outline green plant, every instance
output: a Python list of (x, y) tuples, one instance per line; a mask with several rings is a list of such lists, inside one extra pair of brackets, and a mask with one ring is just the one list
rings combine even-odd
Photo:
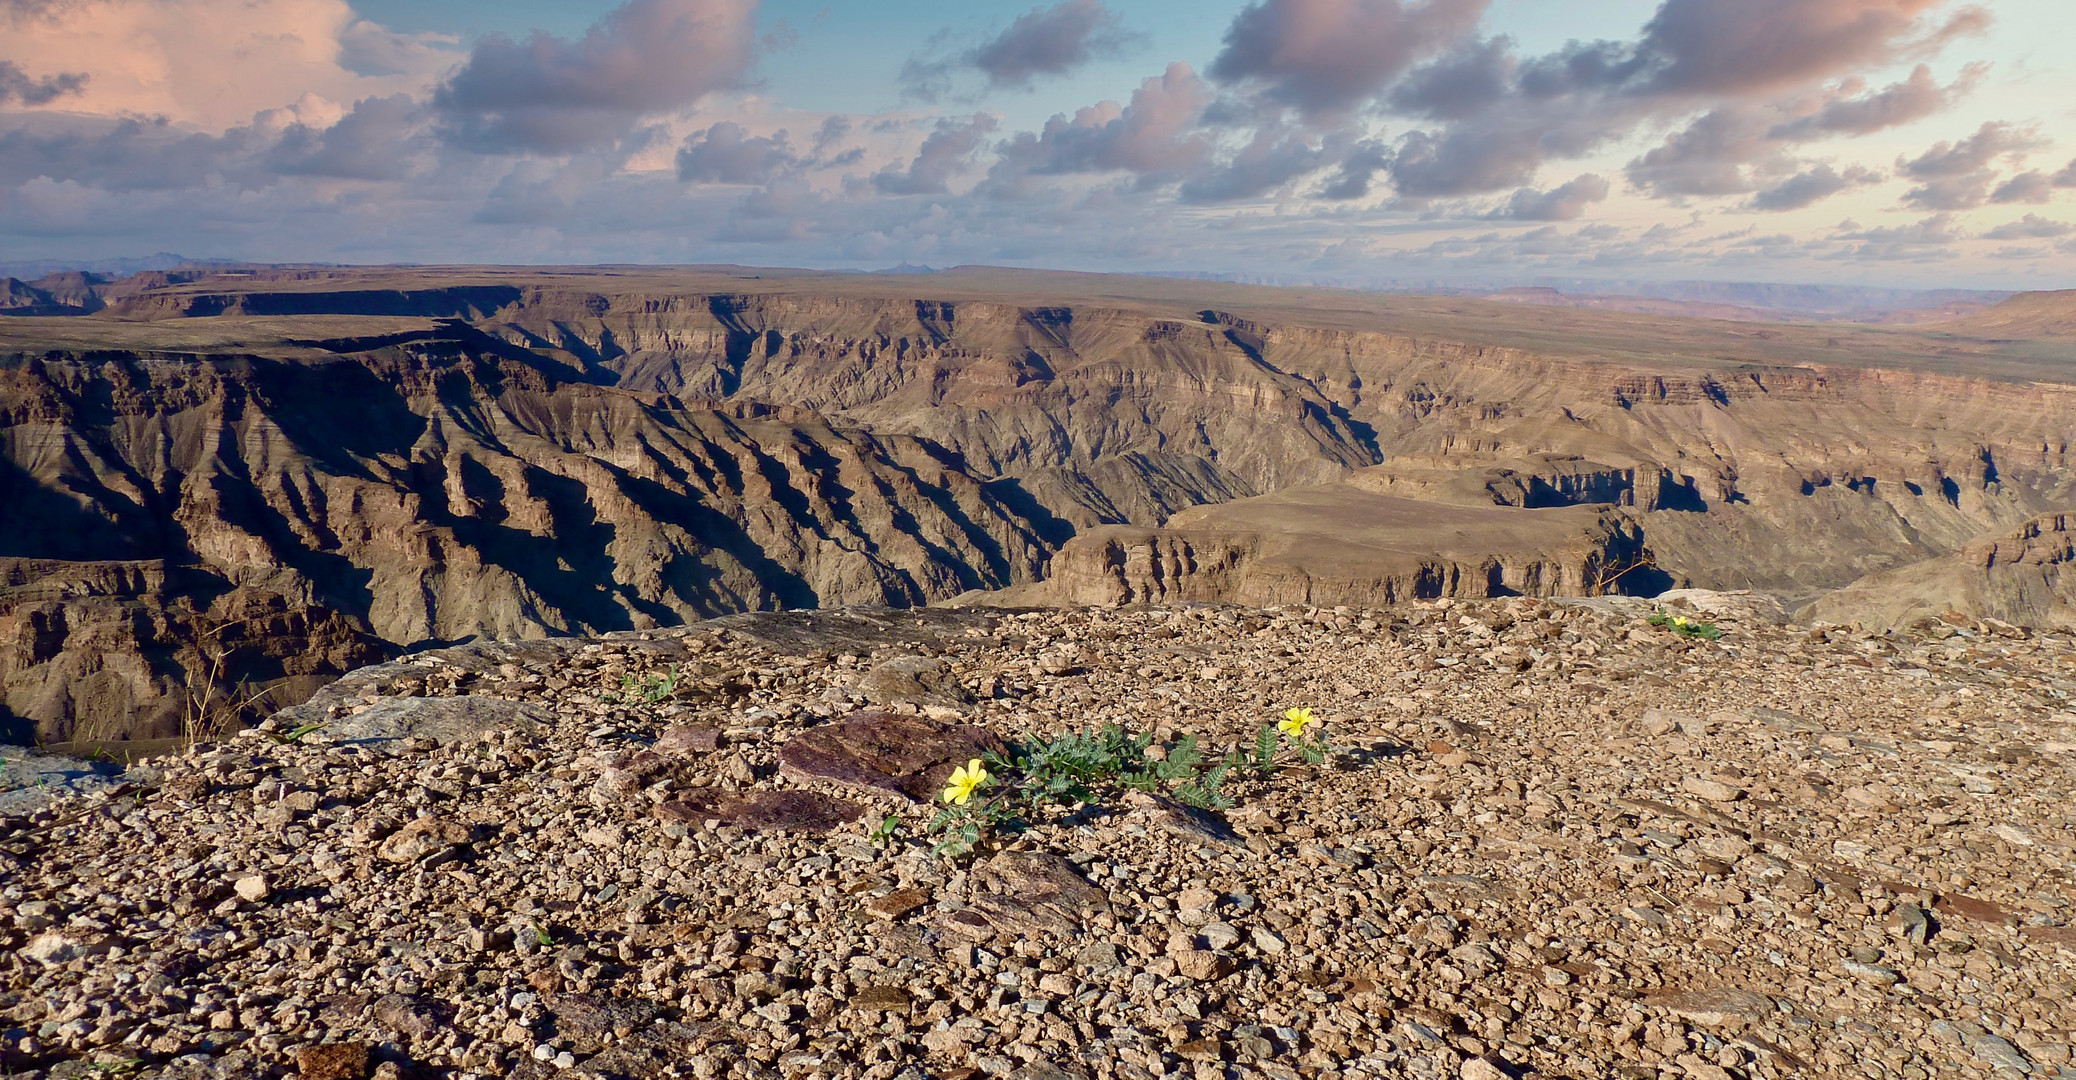
[(867, 839), (877, 847), (887, 847), (896, 842), (904, 827), (900, 819), (890, 814), (881, 818), (867, 833)]
[(1177, 799), (1189, 805), (1219, 811), (1233, 806), (1233, 798), (1222, 793), (1220, 789), (1226, 777), (1239, 760), (1238, 755), (1230, 755), (1188, 783), (1176, 789), (1175, 794)]
[(1668, 629), (1680, 636), (1712, 641), (1719, 640), (1723, 635), (1721, 629), (1714, 624), (1688, 618), (1682, 615), (1667, 612), (1661, 609), (1649, 616), (1647, 622), (1652, 626)]
[[(990, 832), (1018, 830), (1048, 807), (1096, 802), (1121, 790), (1165, 792), (1185, 804), (1207, 809), (1227, 809), (1234, 800), (1222, 789), (1236, 768), (1251, 767), (1262, 777), (1270, 775), (1282, 746), (1281, 729), (1297, 753), (1313, 763), (1325, 758), (1325, 741), (1302, 739), (1305, 726), (1313, 722), (1308, 710), (1292, 710), (1281, 724), (1265, 725), (1251, 755), (1236, 749), (1218, 757), (1207, 755), (1197, 735), (1189, 734), (1156, 749), (1153, 734), (1134, 734), (1115, 723), (1049, 738), (1026, 737), (957, 769), (939, 801), (944, 804), (926, 831), (941, 838), (933, 849), (941, 856), (963, 856), (975, 850)], [(1302, 723), (1289, 718), (1302, 711)]]
[(320, 721), (299, 725), (284, 733), (272, 737), (276, 743), (285, 745), (298, 743), (308, 736), (321, 730), (327, 726), (326, 722)]
[(933, 846), (933, 853), (941, 857), (957, 857), (969, 854), (977, 847), (986, 833), (994, 829), (1020, 824), (1006, 800), (977, 794), (996, 780), (982, 759), (974, 759), (953, 771), (940, 798), (944, 805), (927, 830), (932, 834), (948, 833)]
[(1250, 763), (1259, 777), (1265, 778), (1272, 774), (1274, 767), (1276, 754), (1280, 746), (1276, 725), (1265, 723), (1259, 728)]
[(646, 675), (639, 679), (630, 674), (622, 676), (622, 689), (630, 700), (648, 706), (657, 705), (672, 696), (675, 692), (679, 676), (678, 668), (674, 665), (664, 673)]

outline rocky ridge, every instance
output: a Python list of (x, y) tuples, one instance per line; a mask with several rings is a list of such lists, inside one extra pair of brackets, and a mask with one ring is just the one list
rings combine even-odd
[[(1504, 599), (1372, 609), (1193, 605), (1052, 611), (859, 609), (748, 615), (589, 639), (484, 643), (432, 651), (356, 672), (242, 737), (132, 771), (113, 786), (0, 820), (0, 1066), (20, 1077), (95, 1075), (133, 1062), (161, 1076), (1022, 1077), (1875, 1077), (2070, 1075), (2076, 965), (2070, 754), (2076, 754), (2076, 638), (1952, 616), (1889, 632), (1791, 624), (1764, 598), (1687, 591), (1661, 601), (1724, 632), (1708, 642), (1647, 624), (1646, 601)], [(1316, 709), (1335, 750), (1323, 765), (1234, 781), (1223, 814), (1139, 794), (1049, 814), (962, 862), (931, 858), (921, 833), (935, 776), (981, 741), (1115, 722), (1225, 747), (1298, 704)], [(875, 840), (883, 814), (906, 828)]]

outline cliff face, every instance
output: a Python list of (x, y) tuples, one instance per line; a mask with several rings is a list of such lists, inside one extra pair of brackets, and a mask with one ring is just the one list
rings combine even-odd
[[(1799, 598), (1954, 549), (1977, 535), (2076, 501), (2069, 447), (2076, 438), (2076, 390), (2061, 384), (1996, 382), (1937, 373), (1833, 365), (1677, 364), (1563, 355), (1393, 333), (1273, 326), (1208, 309), (1188, 321), (1117, 310), (772, 295), (669, 298), (541, 290), (484, 324), (509, 340), (576, 350), (629, 385), (686, 395), (792, 402), (881, 431), (903, 430), (957, 451), (978, 474), (1007, 478), (1070, 523), (1157, 525), (1181, 509), (1333, 480), (1377, 462), (1439, 469), (1443, 487), (1496, 464), (1510, 475), (1479, 479), (1477, 501), (1530, 506), (1606, 500), (1636, 507), (1656, 558), (1670, 573), (1709, 588), (1758, 588)], [(1809, 545), (1812, 530), (1837, 542)]]
[(1108, 525), (1079, 534), (1055, 555), (1043, 581), (976, 598), (979, 602), (1078, 605), (1201, 602), (1272, 606), (1295, 604), (1388, 606), (1421, 599), (1588, 595), (1618, 589), (1628, 572), (1641, 568), (1641, 532), (1618, 512), (1585, 507), (1543, 510), (1449, 511), (1401, 500), (1366, 496), (1333, 485), (1293, 490), (1231, 506), (1294, 516), (1282, 526), (1220, 506), (1184, 525), (1161, 529)]
[[(171, 586), (117, 573), (95, 598), (149, 615), (92, 670), (63, 666), (98, 640), (70, 629), (131, 618), (74, 597), (62, 638), (21, 593), (0, 594), (13, 652), (0, 660), (12, 722), (60, 738), (112, 696), (54, 690), (224, 618), (224, 596), (304, 622), (267, 624), (337, 660), (344, 628), (395, 649), (477, 636), (524, 637), (645, 627), (746, 609), (868, 603), (908, 606), (1013, 586), (1015, 596), (1111, 602), (1147, 598), (1374, 603), (1415, 596), (1751, 587), (1797, 600), (1954, 552), (2076, 503), (2076, 389), (1999, 342), (1871, 328), (1751, 327), (1440, 301), (1366, 307), (1363, 298), (1223, 290), (1150, 299), (1135, 279), (1075, 278), (1062, 294), (989, 282), (707, 272), (451, 270), (157, 275), (112, 284), (36, 282), (8, 294), (91, 315), (0, 318), (0, 559), (164, 568)], [(152, 715), (194, 664), (137, 660), (124, 708)], [(2063, 305), (2026, 301), (1984, 315), (2053, 328)], [(254, 648), (254, 679), (287, 679), (292, 647)]]
[(1870, 576), (1818, 599), (1803, 612), (1806, 618), (1838, 623), (1863, 622), (1875, 625), (1906, 625), (1917, 620), (1956, 613), (1972, 620), (1991, 618), (2023, 624), (2076, 630), (2076, 514), (2056, 513), (2034, 518), (2013, 529), (1982, 537), (1956, 552), (1894, 571)]
[[(704, 406), (561, 379), (553, 366), (483, 351), (466, 341), (433, 340), (307, 363), (256, 358), (45, 357), (0, 367), (0, 506), (0, 558), (176, 567), (182, 602), (149, 580), (103, 585), (109, 603), (134, 605), (152, 617), (100, 651), (139, 657), (199, 625), (231, 616), (213, 609), (220, 595), (267, 596), (317, 630), (335, 617), (395, 645), (648, 627), (745, 609), (864, 603), (910, 605), (1030, 578), (1043, 560), (1042, 524), (1012, 508), (941, 448), (902, 434), (877, 436), (795, 410)], [(68, 738), (106, 700), (140, 711), (140, 727), (163, 727), (165, 663), (137, 661), (129, 700), (96, 691), (69, 697), (55, 689), (75, 680), (83, 639), (62, 627), (121, 623), (111, 610), (18, 589), (0, 598), (0, 617), (19, 627), (0, 663), (8, 710), (47, 739)]]
[(365, 631), (363, 623), (314, 604), (258, 588), (233, 586), (206, 570), (151, 561), (105, 562), (0, 559), (0, 739), (19, 742), (96, 741), (204, 736), (306, 697), (346, 672), (393, 656), (394, 647)]

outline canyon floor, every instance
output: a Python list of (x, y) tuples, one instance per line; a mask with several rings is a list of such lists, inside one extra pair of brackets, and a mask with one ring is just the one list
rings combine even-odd
[[(359, 670), (240, 737), (107, 776), (18, 753), (10, 767), (43, 773), (47, 793), (0, 809), (0, 1069), (10, 1077), (867, 1077), (873, 1080), (1361, 1077), (1890, 1078), (2076, 1076), (2076, 883), (2071, 877), (2076, 638), (1953, 614), (1890, 631), (1796, 625), (1762, 596), (1691, 591), (1658, 602), (1722, 632), (1708, 641), (1652, 624), (1653, 603), (1621, 597), (1420, 602), (1389, 609), (1181, 605), (1061, 610), (844, 610), (752, 614), (600, 637), (461, 645)], [(1100, 790), (1085, 804), (1047, 808), (964, 857), (934, 856), (926, 830), (938, 784), (975, 746), (1115, 723), (1223, 752), (1294, 706), (1320, 716), (1331, 754), (1228, 781), (1225, 810), (1189, 808), (1160, 792)]]

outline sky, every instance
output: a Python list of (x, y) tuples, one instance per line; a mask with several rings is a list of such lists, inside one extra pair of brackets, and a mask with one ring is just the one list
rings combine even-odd
[(2076, 3), (2046, 0), (904, 0), (0, 0), (0, 262), (112, 259), (161, 252), (272, 263), (715, 263), (869, 269), (902, 263), (1201, 273), (1356, 285), (1511, 284), (1556, 278), (1695, 279), (1972, 288), (2076, 288), (2076, 60)]

